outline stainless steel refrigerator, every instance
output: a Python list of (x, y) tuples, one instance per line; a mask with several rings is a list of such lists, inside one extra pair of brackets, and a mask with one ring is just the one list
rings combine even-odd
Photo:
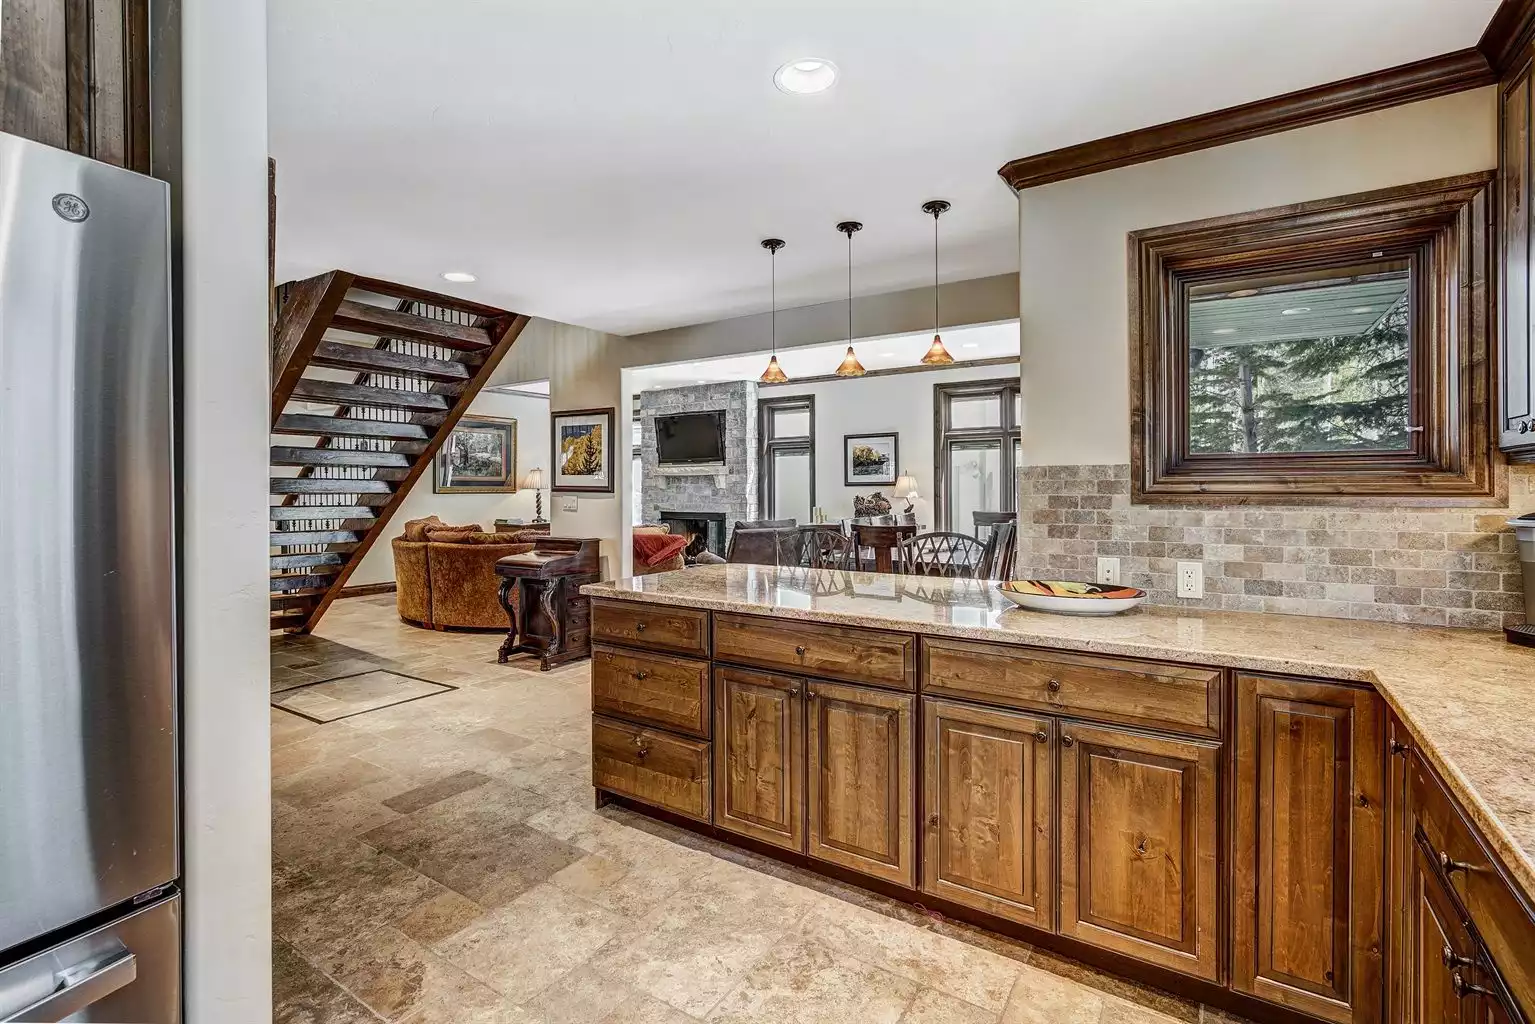
[(0, 681), (0, 1021), (106, 1021), (140, 1024), (180, 1021), (181, 995), (173, 446), (168, 204), (166, 183), (0, 133)]

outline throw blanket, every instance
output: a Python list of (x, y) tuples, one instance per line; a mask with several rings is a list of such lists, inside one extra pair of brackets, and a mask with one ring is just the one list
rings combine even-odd
[(670, 559), (686, 548), (689, 542), (688, 537), (668, 534), (636, 534), (632, 536), (633, 555), (647, 567), (654, 567)]

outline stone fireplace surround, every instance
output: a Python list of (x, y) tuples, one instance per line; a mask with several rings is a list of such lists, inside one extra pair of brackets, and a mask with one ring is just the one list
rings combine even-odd
[[(648, 524), (701, 519), (705, 527), (707, 549), (723, 557), (734, 522), (758, 519), (758, 472), (756, 453), (758, 445), (757, 384), (747, 380), (641, 392), (639, 400), (641, 479), (641, 521)], [(723, 410), (725, 414), (725, 460), (721, 463), (702, 466), (660, 466), (657, 457), (655, 421), (659, 415)], [(697, 551), (691, 545), (687, 558), (696, 557)]]

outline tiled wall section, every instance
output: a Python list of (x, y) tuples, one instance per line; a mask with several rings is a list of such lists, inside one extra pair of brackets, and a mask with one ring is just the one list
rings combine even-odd
[[(1131, 505), (1129, 465), (1043, 465), (1025, 469), (1020, 500), (1019, 576), (1093, 580), (1098, 556), (1119, 557), (1122, 582), (1147, 589), (1154, 604), (1274, 612), (1485, 628), (1524, 621), (1520, 567), (1508, 510), (1477, 509)], [(1204, 563), (1205, 597), (1198, 601), (1175, 598), (1175, 564), (1186, 559)], [(1517, 514), (1535, 510), (1535, 467), (1512, 467), (1510, 471), (1510, 504)]]

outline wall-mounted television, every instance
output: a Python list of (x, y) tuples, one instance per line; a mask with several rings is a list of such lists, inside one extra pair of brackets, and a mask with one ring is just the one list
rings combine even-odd
[(655, 421), (658, 461), (662, 465), (676, 465), (718, 463), (725, 462), (724, 444), (725, 414), (723, 410), (687, 413), (658, 416)]

